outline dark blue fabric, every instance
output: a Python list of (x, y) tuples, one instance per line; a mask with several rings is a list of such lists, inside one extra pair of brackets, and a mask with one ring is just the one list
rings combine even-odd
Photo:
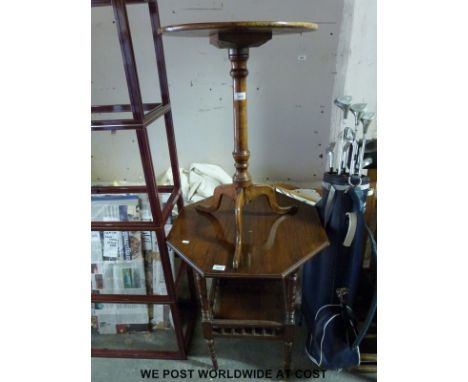
[(359, 366), (360, 360), (359, 347), (352, 348), (350, 345), (356, 337), (356, 324), (350, 315), (343, 315), (341, 306), (337, 305), (322, 308), (319, 312), (315, 322), (315, 332), (309, 334), (306, 350), (311, 360), (318, 366), (325, 369), (330, 369), (334, 370)]
[[(356, 290), (358, 285), (362, 260), (361, 256), (363, 243), (364, 221), (358, 218), (355, 237), (351, 246), (347, 247), (342, 245), (347, 232), (348, 222), (347, 212), (355, 212), (356, 207), (349, 192), (336, 190), (335, 192), (331, 215), (326, 230), (331, 245), (303, 265), (303, 282), (302, 286), (303, 292), (303, 309), (306, 320), (311, 328), (316, 311), (323, 305), (337, 303), (336, 289), (344, 287), (349, 288), (348, 304), (353, 308)], [(348, 185), (347, 177), (343, 175), (325, 174), (324, 181), (337, 186), (344, 186)], [(323, 223), (324, 212), (329, 190), (324, 189), (322, 198), (317, 207)], [(367, 191), (363, 191), (361, 197), (364, 202), (367, 195)], [(368, 178), (364, 178), (362, 185), (368, 184)]]
[[(337, 304), (340, 312), (338, 296), (335, 291), (339, 288), (348, 288), (348, 294), (346, 302), (348, 308), (352, 311), (358, 286), (362, 261), (361, 256), (362, 252), (365, 224), (363, 216), (364, 204), (367, 197), (367, 191), (357, 187), (352, 190), (336, 190), (329, 220), (325, 228), (331, 245), (307, 262), (303, 266), (302, 297), (303, 312), (309, 331), (309, 338), (306, 348), (310, 355), (318, 352), (319, 341), (324, 330), (323, 325), (331, 316), (334, 308), (325, 308), (316, 322), (315, 317), (320, 307), (331, 304)], [(325, 368), (335, 369), (346, 368), (356, 366), (356, 348), (352, 346), (356, 336), (351, 340), (343, 328), (350, 325), (349, 319), (340, 315), (328, 329), (325, 345), (326, 360), (321, 366)], [(347, 212), (355, 212), (357, 217), (357, 225), (354, 239), (350, 247), (343, 246), (348, 227)], [(324, 174), (324, 181), (338, 187), (349, 186), (347, 175)], [(322, 200), (317, 206), (321, 218), (323, 223), (329, 190), (324, 189)], [(369, 183), (369, 178), (363, 177), (361, 187)]]

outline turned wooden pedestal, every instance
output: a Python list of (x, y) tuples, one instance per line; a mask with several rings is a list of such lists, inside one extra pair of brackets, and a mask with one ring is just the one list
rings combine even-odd
[(280, 206), (276, 199), (274, 189), (268, 185), (253, 184), (248, 169), (248, 162), (250, 155), (248, 146), (247, 103), (247, 61), (249, 57), (249, 48), (261, 46), (272, 38), (273, 34), (299, 33), (317, 30), (317, 24), (302, 22), (268, 22), (254, 21), (250, 22), (227, 22), (186, 24), (163, 27), (163, 32), (168, 32), (183, 36), (209, 36), (211, 44), (219, 48), (228, 49), (228, 54), (231, 65), (230, 73), (233, 79), (234, 138), (234, 148), (233, 155), (236, 169), (232, 184), (217, 187), (210, 202), (198, 205), (198, 210), (203, 212), (212, 213), (219, 209), (222, 197), (227, 197), (234, 201), (236, 233), (236, 243), (233, 261), (233, 268), (238, 268), (241, 261), (243, 238), (243, 209), (250, 202), (260, 196), (266, 197), (272, 211), (277, 214), (283, 214), (292, 213), (296, 210), (295, 206)]

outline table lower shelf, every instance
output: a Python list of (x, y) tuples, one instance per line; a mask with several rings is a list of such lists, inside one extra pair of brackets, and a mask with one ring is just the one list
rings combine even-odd
[(297, 275), (295, 273), (286, 279), (221, 278), (212, 278), (211, 293), (207, 293), (207, 279), (195, 273), (196, 284), (201, 303), (202, 313), (202, 327), (214, 369), (218, 368), (214, 341), (214, 337), (246, 337), (256, 339), (284, 340), (284, 358), (283, 367), (289, 370), (291, 361), (291, 354), (294, 337), (294, 304), (295, 288)]
[(213, 314), (212, 323), (214, 327), (214, 333), (219, 332), (216, 329), (222, 325), (228, 325), (233, 328), (229, 331), (225, 330), (219, 330), (220, 333), (232, 336), (244, 335), (248, 333), (253, 336), (270, 336), (279, 331), (284, 326), (285, 314), (285, 307), (283, 291), (281, 280), (261, 279), (256, 280), (250, 279), (214, 279), (212, 287), (211, 302)]

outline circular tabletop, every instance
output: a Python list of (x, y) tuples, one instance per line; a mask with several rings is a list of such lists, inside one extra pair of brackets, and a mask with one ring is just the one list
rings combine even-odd
[(238, 31), (255, 33), (262, 32), (271, 32), (275, 35), (282, 34), (300, 33), (313, 31), (318, 29), (318, 25), (310, 22), (296, 22), (274, 21), (231, 21), (229, 22), (215, 22), (193, 23), (166, 26), (161, 28), (161, 32), (173, 34), (178, 36), (193, 37), (200, 37), (209, 36), (217, 32)]

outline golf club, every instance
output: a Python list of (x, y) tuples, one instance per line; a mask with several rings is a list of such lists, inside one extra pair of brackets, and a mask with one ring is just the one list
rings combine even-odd
[(366, 138), (369, 126), (371, 124), (375, 117), (375, 113), (371, 112), (365, 112), (367, 113), (363, 113), (360, 117), (360, 120), (363, 126), (363, 134), (362, 141), (360, 149), (360, 153), (358, 167), (358, 175), (361, 175), (362, 168), (363, 168), (362, 164), (363, 164), (365, 150), (366, 142)]
[(346, 127), (343, 132), (343, 136), (345, 143), (348, 142), (349, 144), (347, 148), (346, 152), (344, 156), (344, 169), (345, 173), (349, 171), (350, 161), (350, 148), (355, 138), (355, 134), (351, 127)]
[(341, 158), (342, 156), (342, 164), (341, 162), (340, 167), (346, 174), (347, 170), (349, 157), (349, 150), (351, 146), (351, 141), (347, 140), (345, 140), (345, 142), (343, 146), (342, 153)]
[(363, 103), (359, 103), (357, 104), (352, 104), (349, 108), (353, 114), (355, 118), (355, 131), (356, 131), (360, 121), (361, 117), (363, 114), (367, 106), (367, 104)]
[(352, 128), (348, 127), (346, 127), (343, 132), (343, 135), (344, 139), (351, 140), (353, 140), (355, 137), (355, 133)]
[[(355, 141), (357, 138), (357, 131), (362, 114), (363, 115), (365, 108), (366, 110), (367, 104), (365, 103), (359, 103), (355, 104), (351, 104), (350, 109), (353, 114), (355, 118)], [(350, 169), (350, 175), (354, 175), (356, 172), (357, 152), (358, 146), (353, 141), (353, 146), (351, 162)]]
[(335, 144), (335, 142), (332, 142), (327, 146), (326, 151), (328, 163), (328, 168), (330, 173), (334, 172), (333, 171), (333, 159)]
[(369, 158), (365, 158), (362, 163), (361, 169), (363, 169), (372, 164), (373, 161), (372, 158), (368, 157)]
[(343, 112), (343, 119), (347, 119), (349, 109), (350, 109), (352, 98), (351, 96), (343, 96), (339, 97), (334, 100), (334, 104), (340, 108)]
[(356, 161), (358, 149), (358, 144), (356, 140), (354, 139), (351, 143), (352, 149), (351, 153), (350, 166), (349, 174), (353, 176), (356, 172), (356, 165), (357, 159)]
[(338, 155), (336, 155), (337, 162), (336, 163), (337, 174), (339, 175), (341, 174), (342, 152), (342, 148), (344, 143), (342, 139), (343, 138), (342, 131), (342, 127), (344, 123), (343, 121), (347, 119), (349, 109), (351, 105), (352, 97), (350, 96), (342, 96), (335, 99), (334, 103), (337, 107), (341, 109), (343, 113), (343, 117), (341, 121), (340, 128), (338, 134), (337, 144), (336, 148)]

